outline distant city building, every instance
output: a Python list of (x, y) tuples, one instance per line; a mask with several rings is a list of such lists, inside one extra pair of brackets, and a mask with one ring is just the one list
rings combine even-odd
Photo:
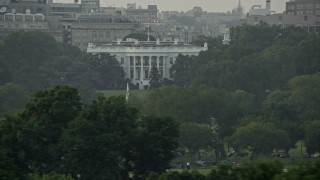
[(259, 23), (260, 21), (268, 23), (270, 25), (276, 25), (280, 26), (284, 28), (291, 26), (302, 27), (307, 31), (311, 33), (320, 33), (320, 28), (319, 19), (317, 16), (313, 15), (295, 15), (287, 14), (283, 13), (285, 14), (275, 14), (268, 16), (251, 16), (247, 18), (246, 22), (251, 25), (255, 25)]
[(253, 5), (251, 9), (249, 11), (249, 16), (266, 16), (270, 15), (272, 11), (271, 10), (271, 0), (266, 0), (266, 8), (262, 8), (262, 6), (260, 5)]
[(125, 42), (119, 39), (115, 42), (105, 44), (97, 43), (90, 43), (87, 49), (87, 53), (110, 53), (111, 55), (115, 55), (117, 59), (120, 63), (124, 70), (126, 74), (126, 78), (130, 79), (132, 83), (139, 86), (139, 89), (148, 89), (149, 85), (149, 74), (152, 67), (153, 66), (157, 67), (159, 71), (161, 78), (162, 79), (166, 78), (171, 79), (169, 72), (170, 67), (175, 63), (176, 57), (180, 54), (184, 55), (197, 56), (200, 51), (204, 51), (208, 50), (207, 44), (205, 42), (204, 47), (200, 47), (188, 44), (182, 43), (176, 39), (173, 41), (160, 41), (159, 39), (156, 41), (140, 41), (133, 39), (127, 39)]
[(126, 12), (126, 15), (132, 20), (141, 23), (148, 23), (155, 22), (158, 20), (157, 16), (158, 12), (157, 5), (148, 5), (148, 8), (146, 9), (142, 9), (136, 8), (135, 3), (134, 5), (130, 4), (128, 4)]
[(72, 44), (79, 47), (80, 49), (85, 50), (87, 47), (88, 43), (104, 43), (111, 42), (119, 38), (123, 38), (128, 35), (136, 31), (139, 26), (137, 23), (130, 22), (128, 18), (121, 16), (116, 16), (103, 14), (99, 13), (100, 14), (81, 15), (78, 19), (76, 23), (72, 23), (71, 31), (72, 37)]
[(286, 2), (286, 12), (287, 14), (296, 15), (313, 15), (320, 16), (320, 1), (318, 0), (291, 0), (288, 2)]
[(226, 29), (224, 33), (223, 40), (224, 41), (222, 41), (224, 45), (228, 45), (229, 44), (231, 40), (230, 35), (230, 29)]
[(92, 13), (96, 13), (99, 12), (100, 8), (100, 0), (81, 0), (81, 9), (82, 13), (88, 14)]

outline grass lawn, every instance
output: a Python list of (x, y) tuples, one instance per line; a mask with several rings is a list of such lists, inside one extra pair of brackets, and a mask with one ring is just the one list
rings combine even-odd
[[(204, 175), (206, 175), (210, 174), (210, 173), (212, 169), (213, 168), (198, 168), (196, 169), (192, 168), (188, 171), (191, 171), (195, 170), (200, 173)], [(184, 171), (187, 171), (187, 169), (185, 168), (183, 169), (170, 169), (170, 171), (173, 171), (180, 172), (180, 173)]]
[[(126, 90), (101, 90), (96, 92), (100, 93), (104, 94), (103, 95), (107, 97), (116, 96), (121, 96), (119, 95), (125, 96), (126, 94)], [(143, 100), (148, 92), (150, 91), (147, 90), (130, 90), (130, 95), (135, 96)]]

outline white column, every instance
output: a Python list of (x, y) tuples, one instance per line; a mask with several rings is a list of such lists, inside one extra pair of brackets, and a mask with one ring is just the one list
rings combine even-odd
[(140, 81), (143, 81), (143, 59), (144, 61), (143, 56), (140, 57), (141, 64), (141, 68), (140, 71), (141, 69), (140, 74)]
[(127, 63), (126, 61), (127, 65), (127, 73), (128, 73), (126, 77), (130, 79), (131, 77), (130, 78), (131, 74), (131, 69), (130, 60), (130, 56), (126, 56), (126, 59)]
[(161, 56), (157, 56), (157, 68), (159, 71), (159, 57)]
[(149, 56), (149, 74), (150, 72), (152, 67), (151, 63), (152, 65), (152, 56)]
[(133, 75), (134, 80), (136, 80), (136, 56), (133, 56), (133, 66), (134, 70)]
[(166, 73), (165, 75), (166, 69), (166, 58), (167, 57), (163, 56), (163, 78), (166, 78)]

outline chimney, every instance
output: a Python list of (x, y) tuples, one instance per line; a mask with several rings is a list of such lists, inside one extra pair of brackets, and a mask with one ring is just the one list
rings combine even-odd
[(266, 0), (266, 9), (269, 11), (271, 11), (271, 0)]

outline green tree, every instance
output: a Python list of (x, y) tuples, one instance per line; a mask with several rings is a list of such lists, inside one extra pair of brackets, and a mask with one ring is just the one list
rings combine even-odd
[(289, 87), (289, 91), (291, 94), (289, 98), (289, 102), (293, 105), (297, 113), (298, 118), (302, 121), (319, 119), (320, 117), (319, 106), (320, 108), (320, 77), (319, 73), (314, 75), (310, 75), (298, 76), (289, 81), (288, 85)]
[(65, 173), (70, 173), (75, 176), (79, 173), (83, 179), (119, 179), (121, 171), (126, 168), (130, 157), (126, 156), (132, 148), (131, 149), (130, 142), (131, 138), (135, 135), (134, 131), (136, 126), (137, 110), (127, 106), (124, 97), (112, 97), (108, 99), (101, 96), (83, 109), (83, 112), (73, 121), (69, 123), (68, 127), (64, 132), (60, 143), (64, 158), (60, 161), (63, 166), (61, 171)]
[(58, 53), (57, 48), (57, 44), (54, 38), (46, 33), (42, 32), (24, 32), (16, 32), (11, 34), (5, 38), (5, 54), (8, 61), (12, 66), (13, 68), (18, 69), (25, 67), (23, 66), (37, 67), (51, 61), (54, 56)]
[(0, 86), (12, 80), (12, 70), (8, 62), (6, 61), (4, 56), (2, 54), (0, 57)]
[(13, 159), (12, 158), (8, 156), (7, 150), (1, 149), (0, 147), (0, 176), (2, 180), (18, 180), (23, 177), (22, 176), (15, 164)]
[(192, 73), (192, 67), (194, 63), (195, 59), (192, 57), (179, 54), (177, 58), (176, 59), (175, 64), (171, 66), (170, 71), (170, 76), (173, 80), (173, 83), (176, 85), (183, 87), (187, 87), (191, 82), (193, 74)]
[(319, 132), (320, 124), (320, 120), (316, 120), (307, 124), (305, 128), (305, 142), (307, 150), (307, 152), (311, 154), (316, 152), (320, 152), (320, 130)]
[(21, 85), (11, 83), (7, 83), (2, 86), (0, 86), (0, 117), (4, 115), (4, 113), (7, 113), (11, 111), (15, 111), (19, 110), (23, 108), (27, 102), (28, 98), (28, 94), (27, 93)]
[(152, 67), (150, 71), (149, 78), (149, 82), (150, 86), (149, 89), (154, 89), (160, 87), (160, 75), (157, 67), (153, 66)]
[(284, 149), (288, 141), (288, 136), (286, 132), (277, 128), (272, 124), (271, 123), (255, 122), (251, 122), (246, 125), (242, 127), (237, 128), (237, 129), (233, 135), (229, 139), (235, 147), (240, 148), (249, 148), (251, 149), (254, 156), (264, 155), (268, 155), (269, 154), (275, 149)]
[(296, 67), (299, 74), (302, 75), (318, 73), (320, 69), (320, 64), (318, 60), (320, 58), (320, 54), (318, 50), (320, 47), (320, 39), (317, 35), (313, 34), (309, 34), (305, 39), (300, 42), (296, 49), (297, 53), (296, 57), (294, 58)]
[(200, 152), (198, 151), (202, 148), (212, 147), (216, 142), (217, 135), (214, 129), (212, 129), (209, 125), (193, 123), (185, 123), (180, 126), (180, 136), (179, 140), (180, 146), (188, 148), (189, 152), (194, 155), (195, 155)]
[[(0, 147), (1, 151), (0, 155), (3, 159), (0, 162), (5, 162), (3, 167), (4, 169), (8, 168), (12, 169), (9, 171), (16, 171), (18, 175), (23, 175), (29, 171), (28, 166), (28, 161), (26, 161), (26, 147), (27, 147), (22, 137), (24, 134), (21, 133), (22, 130), (25, 122), (20, 118), (18, 114), (6, 114), (2, 120), (0, 117)], [(7, 160), (9, 164), (5, 164), (7, 163)]]
[(309, 163), (305, 165), (300, 165), (291, 169), (289, 169), (288, 173), (283, 173), (278, 175), (273, 179), (278, 180), (288, 180), (288, 179), (292, 180), (311, 179), (319, 179), (320, 177), (319, 168), (320, 170), (320, 163), (319, 161), (313, 164), (311, 163)]
[(101, 53), (99, 54), (90, 54), (89, 57), (89, 63), (93, 69), (94, 71), (95, 69), (96, 75), (95, 86), (99, 89), (107, 89), (124, 88), (125, 86), (125, 78), (124, 80), (125, 74), (123, 68), (121, 67), (119, 62), (117, 61), (115, 57), (110, 55), (107, 53)]
[(268, 179), (274, 179), (277, 175), (281, 175), (283, 172), (283, 166), (280, 162), (276, 161), (273, 161), (265, 160), (263, 161), (259, 161), (248, 164), (244, 167), (243, 167), (236, 173), (240, 175), (240, 179), (253, 179), (258, 180), (263, 179), (267, 180)]
[(169, 168), (170, 162), (174, 156), (173, 151), (178, 147), (178, 143), (179, 129), (178, 124), (171, 117), (166, 117), (144, 116), (139, 124), (140, 129), (137, 133), (135, 143), (135, 147), (133, 151), (134, 155), (134, 161), (133, 159), (134, 169), (134, 173), (135, 177), (139, 178), (143, 177), (147, 175), (151, 172), (163, 172)]
[(300, 118), (299, 120), (294, 104), (291, 103), (289, 99), (291, 93), (288, 91), (274, 90), (276, 91), (271, 92), (267, 98), (264, 101), (262, 105), (263, 115), (276, 125), (278, 127), (283, 130), (287, 132), (289, 136), (289, 140), (286, 148), (286, 152), (289, 152), (290, 148), (294, 148), (296, 145), (297, 141), (301, 140), (303, 137), (303, 127), (302, 129), (303, 122)]
[(59, 180), (57, 179), (62, 180), (73, 180), (75, 179), (70, 176), (64, 175), (56, 173), (51, 173), (42, 175), (36, 174), (30, 174), (27, 176), (27, 180)]
[(222, 107), (219, 113), (214, 117), (218, 125), (219, 125), (218, 132), (219, 135), (222, 139), (229, 136), (233, 134), (235, 130), (235, 127), (238, 123), (240, 119), (246, 116), (253, 114), (257, 111), (255, 105), (255, 96), (252, 94), (242, 90), (235, 90), (237, 91), (225, 93), (222, 100), (221, 105)]
[(49, 90), (39, 90), (33, 95), (30, 101), (26, 106), (25, 110), (21, 113), (20, 117), (24, 122), (21, 129), (18, 133), (22, 135), (17, 137), (19, 137), (19, 142), (23, 145), (22, 149), (25, 154), (25, 160), (28, 164), (30, 171), (41, 173), (45, 172), (48, 173), (55, 167), (57, 160), (61, 158), (57, 147), (64, 128), (66, 128), (68, 123), (76, 118), (82, 109), (82, 105), (80, 102), (80, 98), (76, 89), (71, 88), (67, 86), (57, 86)]

